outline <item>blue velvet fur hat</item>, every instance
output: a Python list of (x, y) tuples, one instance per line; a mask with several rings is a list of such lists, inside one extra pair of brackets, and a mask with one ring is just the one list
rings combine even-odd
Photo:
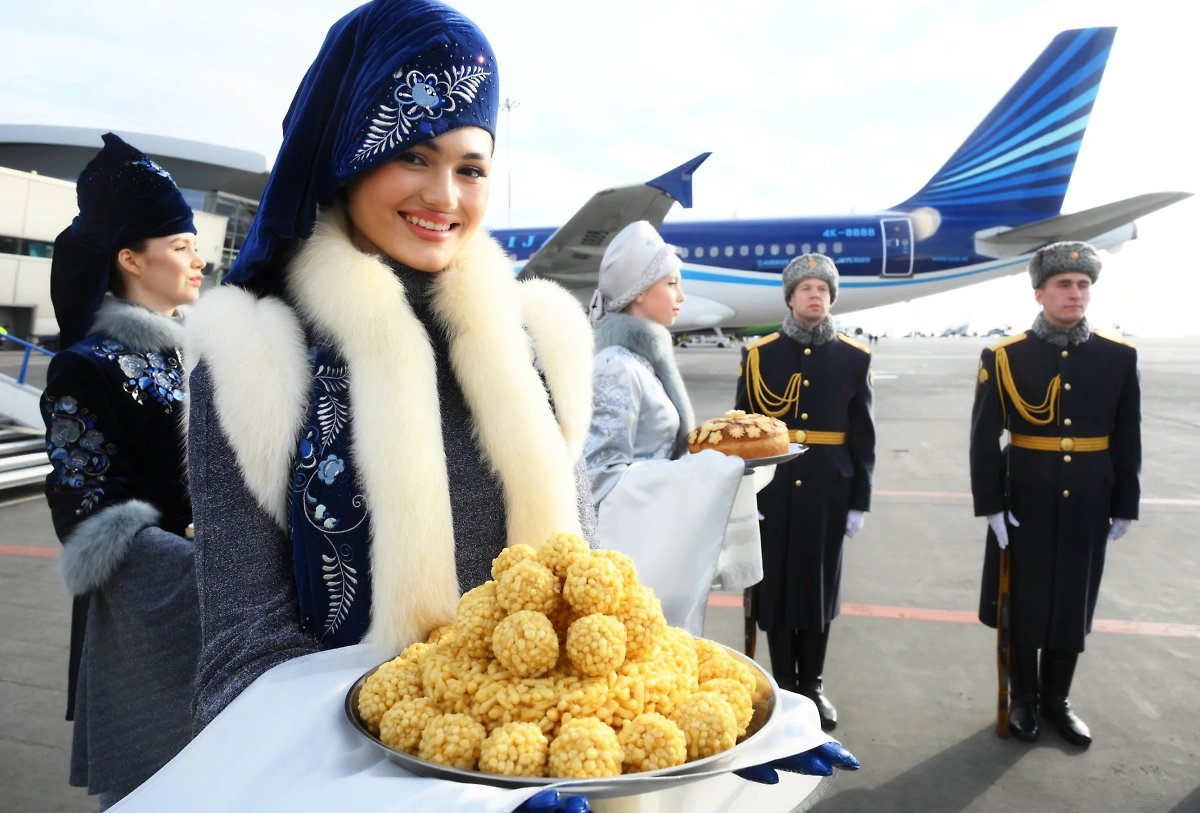
[(457, 11), (435, 0), (374, 0), (347, 14), (331, 28), (321, 49), (301, 83), (283, 125), (283, 141), (256, 216), (227, 281), (262, 293), (276, 290), (289, 243), (310, 236), (319, 205), (329, 204), (343, 183), (393, 158), (413, 146), (457, 128), (477, 126), (494, 136), (498, 107), (498, 72), (491, 46), (477, 26)]
[(56, 237), (51, 270), (51, 297), (60, 330), (60, 347), (68, 347), (86, 336), (108, 288), (117, 253), (146, 239), (196, 231), (191, 210), (168, 172), (141, 152), (111, 132), (102, 136), (104, 147), (86, 166), (78, 178), (76, 188), (79, 213), (70, 226)]

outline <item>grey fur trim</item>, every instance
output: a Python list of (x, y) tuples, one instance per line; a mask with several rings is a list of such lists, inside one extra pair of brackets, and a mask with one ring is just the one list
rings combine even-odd
[(622, 346), (650, 362), (669, 399), (679, 413), (680, 423), (672, 456), (675, 460), (687, 451), (687, 437), (694, 425), (694, 416), (688, 395), (674, 357), (670, 333), (662, 326), (647, 320), (621, 313), (611, 313), (604, 318), (596, 329), (595, 338), (595, 348), (597, 352), (609, 346)]
[(798, 320), (790, 313), (788, 313), (781, 327), (781, 332), (803, 346), (820, 346), (834, 339), (836, 335), (836, 329), (832, 320), (827, 317), (823, 322), (814, 327), (809, 326)]
[(1036, 337), (1054, 346), (1064, 348), (1070, 345), (1077, 346), (1084, 343), (1090, 338), (1092, 331), (1085, 317), (1074, 328), (1066, 329), (1055, 326), (1045, 319), (1044, 314), (1039, 313), (1033, 323), (1031, 330)]
[(1095, 248), (1086, 242), (1078, 241), (1063, 241), (1048, 245), (1038, 250), (1030, 261), (1028, 267), (1033, 287), (1041, 288), (1050, 277), (1064, 273), (1086, 273), (1093, 283), (1097, 282), (1102, 267), (1102, 263)]
[(785, 303), (789, 300), (796, 286), (805, 279), (816, 278), (824, 281), (830, 286), (831, 304), (836, 301), (839, 275), (836, 265), (832, 259), (825, 255), (817, 253), (802, 254), (795, 258), (783, 269), (782, 276)]
[(162, 315), (145, 307), (109, 294), (105, 296), (92, 325), (91, 332), (102, 332), (127, 348), (162, 352), (180, 348), (183, 344), (183, 327), (180, 319)]
[(132, 499), (107, 506), (95, 515), (83, 521), (73, 529), (64, 544), (60, 565), (63, 581), (67, 591), (73, 595), (82, 595), (104, 585), (112, 576), (123, 560), (130, 544), (139, 531), (160, 521), (160, 512), (153, 505), (140, 500)]

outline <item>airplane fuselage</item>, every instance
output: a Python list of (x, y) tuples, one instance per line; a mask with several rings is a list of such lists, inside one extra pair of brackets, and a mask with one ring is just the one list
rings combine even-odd
[[(1037, 214), (947, 216), (925, 211), (778, 219), (664, 223), (659, 230), (682, 258), (686, 300), (675, 329), (732, 328), (778, 323), (786, 312), (781, 293), (781, 272), (794, 257), (811, 252), (825, 253), (837, 263), (840, 278), (838, 299), (834, 311), (838, 315), (912, 299), (1022, 272), (1029, 258), (1028, 254), (999, 258), (976, 254), (976, 233), (1001, 226), (1013, 228), (1039, 219)], [(492, 235), (509, 254), (518, 270), (556, 230), (552, 228), (496, 230)], [(1114, 247), (1133, 237), (1132, 225), (1092, 240), (1100, 248)]]

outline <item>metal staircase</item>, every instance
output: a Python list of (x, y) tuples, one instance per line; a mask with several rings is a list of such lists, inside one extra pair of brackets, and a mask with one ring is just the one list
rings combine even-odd
[(0, 347), (6, 342), (12, 342), (24, 348), (24, 356), (18, 378), (0, 374), (0, 491), (42, 482), (52, 470), (47, 458), (40, 409), (41, 390), (26, 383), (30, 357), (34, 351), (49, 356), (54, 355), (45, 349), (0, 332)]

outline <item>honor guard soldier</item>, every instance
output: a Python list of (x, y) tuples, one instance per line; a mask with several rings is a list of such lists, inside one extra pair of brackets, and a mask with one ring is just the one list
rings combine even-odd
[(765, 579), (756, 588), (753, 617), (767, 634), (773, 674), (782, 688), (802, 693), (817, 705), (824, 730), (836, 727), (837, 711), (823, 693), (822, 678), (830, 625), (839, 612), (843, 536), (853, 537), (863, 526), (864, 513), (869, 511), (875, 451), (869, 348), (837, 333), (828, 313), (837, 295), (838, 273), (833, 260), (821, 254), (805, 254), (794, 259), (783, 271), (784, 298), (790, 309), (780, 331), (763, 338), (744, 349), (736, 399), (737, 408), (786, 421), (794, 441), (809, 446), (806, 453), (778, 467), (774, 480), (758, 494)]
[[(1002, 550), (1009, 548), (1011, 590), (1010, 733), (1025, 742), (1038, 739), (1040, 717), (1053, 724), (1067, 741), (1084, 747), (1091, 742), (1089, 729), (1072, 711), (1068, 697), (1077, 660), (1090, 631), (1104, 565), (1107, 541), (1119, 539), (1138, 516), (1141, 453), (1139, 384), (1136, 349), (1123, 340), (1091, 331), (1084, 315), (1102, 265), (1093, 246), (1082, 242), (1061, 242), (1040, 249), (1028, 264), (1036, 299), (1043, 309), (1030, 329), (983, 350), (977, 375), (970, 448), (970, 462), (975, 515), (986, 516), (989, 524), (979, 614), (981, 622), (996, 628)], [(998, 440), (1005, 429), (1009, 432), (1009, 444), (1002, 449)], [(1039, 687), (1038, 649), (1041, 653)]]

